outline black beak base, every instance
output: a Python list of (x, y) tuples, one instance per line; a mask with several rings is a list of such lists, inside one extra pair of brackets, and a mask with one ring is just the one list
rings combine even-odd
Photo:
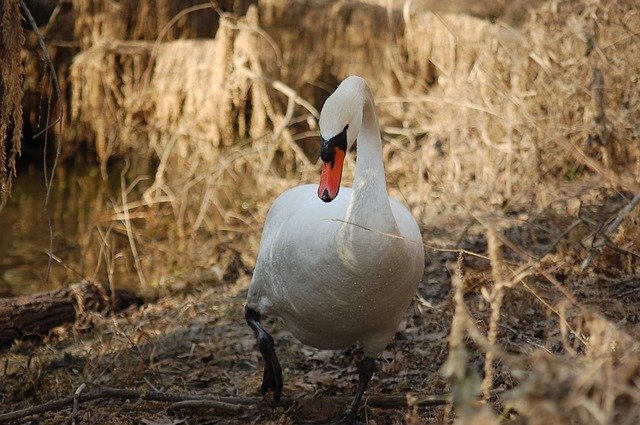
[(347, 150), (347, 137), (348, 123), (341, 132), (328, 140), (322, 139), (321, 148), (321, 158), (324, 163), (331, 163), (334, 167), (335, 155), (335, 147), (342, 149), (345, 153)]
[(331, 163), (333, 164), (335, 160), (335, 156), (334, 143), (331, 143), (333, 139), (327, 140), (322, 139), (321, 152), (320, 157), (324, 163)]

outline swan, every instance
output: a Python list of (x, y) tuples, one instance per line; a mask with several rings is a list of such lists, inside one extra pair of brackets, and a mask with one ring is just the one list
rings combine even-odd
[[(359, 403), (375, 369), (375, 360), (393, 337), (415, 293), (424, 271), (424, 254), (420, 229), (413, 216), (403, 204), (387, 195), (380, 134), (372, 92), (363, 77), (351, 76), (344, 79), (323, 106), (320, 117), (322, 171), (319, 185), (301, 185), (285, 191), (273, 203), (267, 215), (253, 277), (248, 289), (245, 310), (246, 321), (256, 335), (259, 349), (265, 362), (261, 391), (263, 395), (272, 389), (276, 400), (280, 399), (283, 387), (281, 367), (276, 354), (273, 339), (260, 323), (262, 316), (276, 316), (281, 318), (290, 332), (304, 344), (321, 349), (341, 349), (359, 343), (365, 355), (358, 368), (359, 380), (353, 401), (339, 422), (356, 423)], [(343, 160), (357, 138), (356, 170), (353, 188), (340, 188)]]

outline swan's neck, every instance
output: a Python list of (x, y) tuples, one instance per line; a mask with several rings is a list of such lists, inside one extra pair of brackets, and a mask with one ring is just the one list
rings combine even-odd
[(357, 140), (357, 149), (356, 170), (351, 201), (345, 219), (348, 223), (352, 223), (378, 232), (398, 234), (397, 226), (391, 208), (387, 191), (383, 162), (380, 132), (373, 98), (367, 86), (363, 98), (363, 121)]

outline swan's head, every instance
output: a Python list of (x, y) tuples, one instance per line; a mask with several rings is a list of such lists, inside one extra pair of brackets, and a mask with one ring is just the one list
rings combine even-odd
[(321, 180), (318, 190), (318, 196), (325, 202), (331, 202), (338, 194), (340, 186), (343, 164), (346, 153), (354, 143), (359, 132), (362, 122), (364, 92), (367, 88), (365, 80), (359, 77), (352, 76), (345, 79), (325, 102), (322, 109), (319, 122), (322, 144), (321, 150), (322, 168)]

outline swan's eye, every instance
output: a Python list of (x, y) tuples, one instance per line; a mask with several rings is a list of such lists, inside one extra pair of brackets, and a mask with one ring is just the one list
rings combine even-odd
[(335, 148), (339, 148), (345, 153), (347, 149), (347, 135), (348, 123), (341, 132), (328, 140), (322, 140), (321, 155), (322, 161), (325, 163), (334, 163), (335, 159)]

